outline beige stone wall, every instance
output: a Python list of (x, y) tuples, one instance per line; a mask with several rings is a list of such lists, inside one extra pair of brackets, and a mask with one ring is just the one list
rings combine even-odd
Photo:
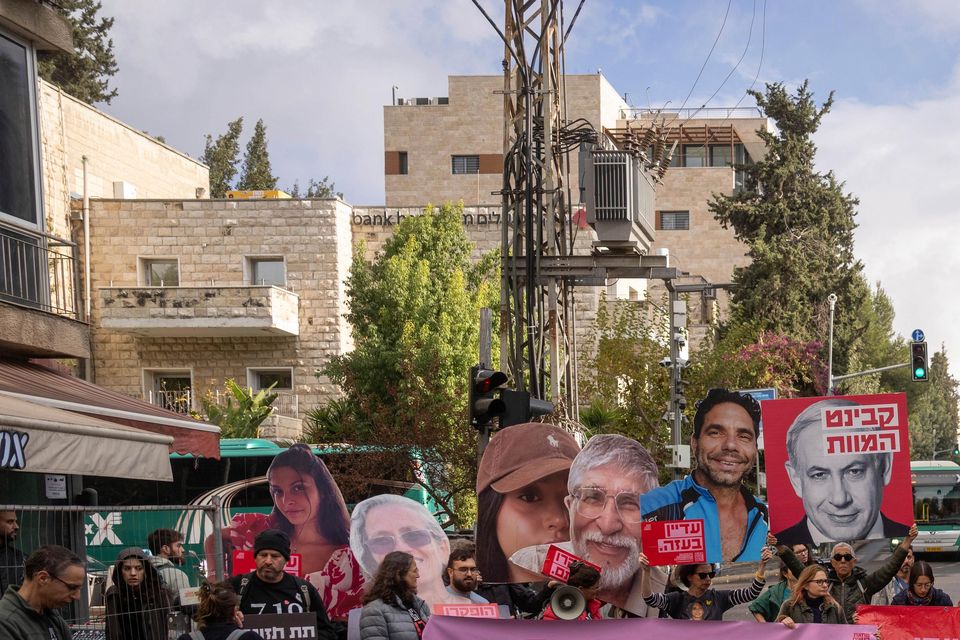
[(128, 125), (40, 80), (38, 88), (38, 106), (40, 125), (45, 208), (49, 231), (61, 237), (70, 238), (68, 222), (70, 193), (83, 194), (83, 157), (87, 156), (87, 175), (88, 195), (92, 198), (114, 198), (114, 182), (126, 182), (134, 189), (138, 198), (194, 199), (199, 187), (209, 196), (209, 172), (205, 165)]
[(215, 200), (160, 201), (152, 200), (104, 200), (91, 202), (92, 282), (95, 294), (99, 287), (138, 287), (138, 258), (161, 257), (179, 259), (180, 284), (184, 287), (238, 287), (244, 285), (244, 256), (285, 256), (287, 287), (299, 296), (299, 337), (204, 337), (146, 338), (101, 328), (102, 299), (96, 294), (92, 318), (95, 383), (136, 397), (143, 393), (143, 369), (190, 369), (193, 373), (193, 385), (197, 396), (222, 386), (224, 379), (231, 377), (246, 385), (247, 367), (291, 367), (301, 414), (338, 393), (326, 378), (316, 378), (314, 372), (343, 351), (349, 339), (345, 332), (342, 280), (349, 268), (350, 226), (347, 206), (336, 200), (261, 200), (239, 201)]

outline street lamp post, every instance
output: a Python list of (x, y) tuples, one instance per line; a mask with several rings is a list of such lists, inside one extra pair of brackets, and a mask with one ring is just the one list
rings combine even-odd
[(830, 310), (829, 329), (828, 364), (828, 381), (827, 396), (833, 396), (833, 343), (834, 321), (834, 316), (837, 297), (833, 292), (827, 298)]

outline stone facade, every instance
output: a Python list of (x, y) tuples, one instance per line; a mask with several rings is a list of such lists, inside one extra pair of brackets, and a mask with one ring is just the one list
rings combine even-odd
[[(349, 272), (351, 253), (350, 207), (338, 200), (193, 200), (189, 201), (101, 200), (91, 202), (92, 283), (96, 294), (92, 317), (95, 381), (105, 387), (139, 397), (149, 390), (151, 372), (189, 371), (194, 397), (222, 388), (225, 379), (233, 378), (245, 386), (249, 369), (290, 369), (301, 413), (337, 394), (327, 378), (314, 375), (317, 370), (350, 347), (349, 329), (342, 315), (346, 312), (343, 283)], [(255, 299), (249, 292), (267, 289), (272, 297), (298, 298), (297, 335), (226, 335), (213, 315), (245, 319), (268, 313), (279, 301), (244, 306), (245, 301)], [(286, 283), (277, 287), (250, 287), (247, 260), (260, 257), (283, 257)], [(177, 259), (180, 288), (164, 288), (143, 286), (143, 260)], [(188, 321), (176, 328), (176, 336), (158, 335), (155, 327), (146, 326), (159, 317), (169, 322), (171, 312)], [(127, 325), (120, 330), (103, 326), (118, 318), (116, 307)], [(197, 300), (197, 305), (174, 307), (173, 300)], [(164, 308), (157, 303), (157, 291), (168, 291)], [(145, 300), (141, 307), (137, 293)]]

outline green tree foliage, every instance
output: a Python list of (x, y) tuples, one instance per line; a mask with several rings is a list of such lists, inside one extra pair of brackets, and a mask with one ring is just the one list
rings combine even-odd
[(59, 0), (51, 5), (71, 23), (75, 54), (42, 52), (38, 54), (38, 71), (42, 77), (71, 95), (90, 104), (101, 102), (109, 103), (118, 95), (116, 90), (109, 87), (110, 78), (117, 73), (118, 68), (113, 52), (113, 43), (109, 35), (115, 19), (98, 16), (102, 7), (101, 2), (94, 0)]
[(957, 440), (957, 433), (960, 422), (958, 418), (958, 403), (960, 399), (957, 381), (949, 374), (949, 364), (945, 348), (941, 346), (941, 350), (933, 354), (930, 363), (929, 381), (923, 385), (923, 390), (912, 404), (908, 399), (911, 455), (911, 459), (932, 459), (935, 451), (939, 451), (938, 459), (948, 459)]
[[(801, 342), (826, 341), (829, 325), (828, 294), (838, 295), (837, 310), (860, 310), (869, 293), (861, 274), (862, 265), (854, 256), (854, 235), (857, 199), (843, 191), (843, 184), (830, 172), (823, 174), (814, 170), (815, 147), (811, 138), (834, 101), (832, 95), (818, 108), (805, 81), (792, 96), (781, 83), (767, 85), (766, 93), (751, 92), (763, 112), (777, 124), (775, 132), (760, 130), (758, 134), (767, 147), (766, 157), (739, 167), (746, 172), (745, 188), (731, 195), (715, 195), (708, 206), (722, 226), (733, 229), (737, 238), (748, 246), (749, 265), (735, 270), (734, 279), (738, 286), (732, 294), (732, 319), (737, 324), (752, 324), (762, 331), (785, 335)], [(850, 348), (864, 327), (859, 315), (852, 313), (837, 314), (834, 333), (834, 361), (839, 370), (846, 369)]]
[(210, 183), (210, 198), (226, 198), (226, 192), (232, 188), (232, 184), (237, 172), (239, 153), (239, 140), (243, 127), (243, 118), (240, 117), (234, 121), (228, 123), (226, 132), (214, 140), (210, 134), (206, 135), (205, 150), (200, 160), (209, 167)]
[(232, 378), (225, 381), (225, 394), (222, 402), (218, 402), (216, 398), (209, 394), (201, 399), (204, 413), (209, 421), (221, 428), (221, 438), (259, 438), (259, 428), (262, 423), (272, 412), (272, 404), (279, 395), (271, 392), (273, 385), (254, 393), (252, 388), (241, 387)]
[(337, 440), (373, 446), (384, 455), (366, 455), (366, 468), (353, 470), (356, 475), (371, 476), (397, 457), (396, 450), (415, 448), (424, 460), (419, 472), (429, 474), (435, 498), (452, 522), (470, 522), (476, 463), (476, 434), (466, 423), (467, 371), (477, 358), (479, 309), (497, 304), (499, 299), (496, 255), (488, 255), (476, 263), (471, 260), (472, 247), (462, 226), (462, 205), (428, 209), (423, 215), (404, 218), (373, 263), (366, 261), (362, 244), (356, 248), (348, 282), (348, 314), (355, 350), (334, 359), (323, 371), (345, 392), (343, 411), (336, 416), (339, 427), (315, 434), (319, 441)]
[(330, 180), (329, 176), (324, 176), (323, 180), (317, 180), (312, 178), (308, 181), (306, 190), (301, 192), (299, 181), (295, 181), (292, 187), (287, 190), (290, 195), (294, 198), (315, 198), (320, 199), (337, 197), (342, 198), (344, 193), (336, 191), (336, 186), (334, 182)]
[(256, 123), (253, 134), (247, 144), (243, 164), (242, 173), (236, 188), (246, 190), (271, 190), (276, 188), (278, 178), (272, 174), (267, 146), (266, 127), (261, 118)]

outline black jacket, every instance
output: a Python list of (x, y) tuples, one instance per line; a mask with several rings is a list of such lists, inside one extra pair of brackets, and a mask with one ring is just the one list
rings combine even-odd
[[(799, 522), (794, 525), (775, 534), (778, 544), (786, 545), (801, 544), (812, 544), (813, 540), (809, 530), (807, 516), (804, 516)], [(883, 525), (883, 536), (887, 538), (900, 537), (905, 537), (909, 530), (910, 525), (899, 523), (888, 518), (881, 512), (881, 517)]]
[(25, 558), (23, 553), (17, 548), (12, 545), (4, 544), (0, 546), (0, 597), (4, 594), (9, 586), (18, 586), (23, 583)]

